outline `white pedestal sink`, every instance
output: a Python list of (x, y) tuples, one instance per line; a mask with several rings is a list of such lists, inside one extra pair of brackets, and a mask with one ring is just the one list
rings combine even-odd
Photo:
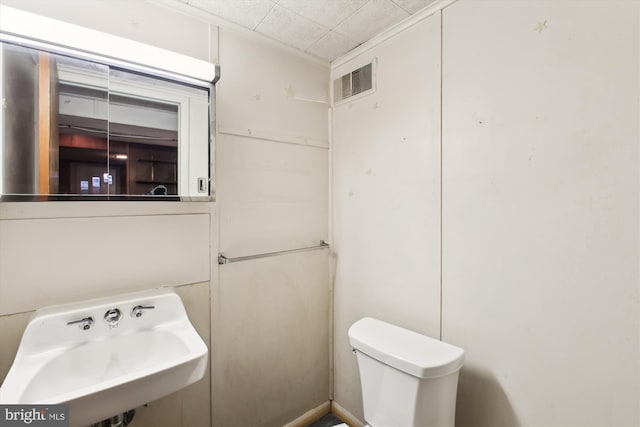
[(70, 426), (85, 426), (110, 417), (172, 393), (201, 379), (206, 371), (208, 349), (188, 319), (180, 297), (170, 289), (161, 289), (44, 308), (36, 311), (25, 330), (15, 359), (0, 389), (0, 404), (54, 404), (65, 403), (69, 405)]

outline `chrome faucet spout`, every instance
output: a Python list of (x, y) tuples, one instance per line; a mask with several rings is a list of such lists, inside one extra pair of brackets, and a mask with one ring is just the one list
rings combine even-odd
[(104, 318), (105, 321), (109, 326), (112, 329), (117, 327), (122, 315), (121, 311), (117, 308), (114, 308), (109, 310), (105, 313)]

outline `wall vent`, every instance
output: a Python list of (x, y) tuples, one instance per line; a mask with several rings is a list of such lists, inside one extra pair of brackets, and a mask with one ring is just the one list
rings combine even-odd
[(335, 104), (358, 95), (370, 93), (374, 91), (374, 61), (338, 78), (333, 81), (333, 99)]

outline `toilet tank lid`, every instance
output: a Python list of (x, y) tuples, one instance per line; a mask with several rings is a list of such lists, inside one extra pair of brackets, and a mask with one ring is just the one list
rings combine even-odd
[(464, 350), (455, 346), (417, 333), (379, 320), (367, 317), (359, 320), (352, 325), (348, 332), (350, 342), (353, 348), (373, 358), (402, 371), (420, 378), (431, 378), (443, 376), (456, 371), (464, 364)]

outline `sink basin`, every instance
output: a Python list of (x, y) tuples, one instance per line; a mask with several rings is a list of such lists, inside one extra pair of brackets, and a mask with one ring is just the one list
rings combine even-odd
[(26, 328), (14, 361), (0, 389), (0, 404), (57, 404), (64, 403), (69, 405), (69, 421), (71, 426), (85, 426), (113, 416), (172, 393), (201, 379), (206, 369), (208, 349), (188, 319), (180, 297), (171, 289), (154, 290), (44, 308), (36, 311)]

